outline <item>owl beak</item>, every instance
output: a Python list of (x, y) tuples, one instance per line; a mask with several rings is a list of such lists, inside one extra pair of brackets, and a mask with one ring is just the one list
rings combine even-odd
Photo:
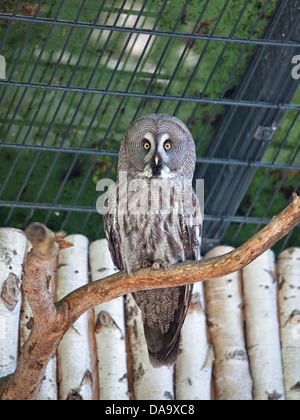
[(159, 160), (158, 156), (155, 156), (154, 162), (155, 160), (155, 165), (158, 166)]

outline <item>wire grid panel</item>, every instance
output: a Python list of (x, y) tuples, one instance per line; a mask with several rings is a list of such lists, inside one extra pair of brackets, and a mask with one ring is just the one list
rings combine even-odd
[[(204, 236), (209, 247), (223, 240), (236, 246), (246, 239), (286, 206), (293, 192), (299, 192), (300, 182), (299, 131), (300, 93), (297, 82), (292, 79), (292, 66), (290, 57), (285, 58), (285, 68), (281, 56), (291, 56), (300, 48), (299, 27), (300, 1), (252, 0), (238, 2), (231, 0), (212, 1), (180, 0), (127, 0), (103, 1), (89, 0), (24, 2), (12, 0), (8, 2), (0, 1), (0, 54), (6, 61), (6, 79), (0, 80), (0, 225), (22, 228), (31, 221), (42, 221), (55, 230), (65, 229), (69, 233), (82, 233), (93, 239), (103, 236), (101, 217), (96, 213), (96, 184), (99, 179), (115, 178), (119, 146), (125, 132), (133, 120), (148, 113), (168, 113), (182, 119), (191, 129), (197, 148), (197, 177), (206, 179), (206, 219), (208, 224)], [(277, 72), (258, 71), (257, 65), (269, 50), (272, 67), (284, 69), (275, 95), (268, 95)], [(279, 113), (278, 124), (264, 127), (272, 136), (264, 137), (257, 115), (273, 116)], [(277, 248), (299, 244), (300, 233), (298, 226)], [(221, 204), (227, 196), (235, 206), (218, 206), (216, 196)], [(252, 88), (251, 80), (265, 88), (258, 93)], [(235, 185), (227, 174), (239, 170)], [(233, 137), (231, 124), (237, 127), (242, 126)], [(291, 92), (288, 98), (282, 94), (287, 91)], [(284, 18), (288, 25), (281, 27)], [(287, 90), (287, 83), (293, 83)]]

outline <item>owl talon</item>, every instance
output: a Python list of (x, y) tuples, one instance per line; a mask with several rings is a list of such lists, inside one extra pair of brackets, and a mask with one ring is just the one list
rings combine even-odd
[(169, 263), (166, 262), (162, 260), (161, 260), (154, 262), (152, 265), (152, 270), (159, 270), (160, 268), (164, 268), (165, 270), (166, 271), (169, 266)]
[(151, 268), (154, 272), (155, 271), (160, 269), (160, 264), (158, 263), (153, 263)]
[(148, 260), (144, 260), (141, 264), (137, 264), (135, 268), (136, 271), (140, 270), (138, 269), (150, 267), (152, 266), (152, 263)]
[(145, 268), (149, 267), (153, 264), (148, 260), (144, 260), (142, 264), (142, 267)]

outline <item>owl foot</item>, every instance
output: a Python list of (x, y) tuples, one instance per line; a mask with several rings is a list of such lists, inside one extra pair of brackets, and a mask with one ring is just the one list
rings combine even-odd
[(166, 271), (169, 266), (169, 263), (162, 260), (157, 260), (159, 261), (155, 261), (152, 265), (152, 270), (159, 270), (160, 268), (164, 268)]
[(144, 260), (142, 264), (142, 267), (145, 268), (149, 267), (153, 264), (148, 260)]
[(152, 265), (152, 263), (148, 260), (144, 260), (142, 263), (136, 266), (136, 270), (140, 270), (138, 269), (143, 268), (151, 267)]

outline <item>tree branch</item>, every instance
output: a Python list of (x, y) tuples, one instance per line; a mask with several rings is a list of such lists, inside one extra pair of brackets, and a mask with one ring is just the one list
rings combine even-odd
[(132, 276), (120, 272), (101, 280), (89, 284), (76, 290), (54, 305), (48, 289), (49, 275), (47, 268), (58, 252), (55, 235), (44, 226), (39, 224), (33, 224), (28, 227), (25, 232), (33, 247), (25, 262), (24, 269), (23, 286), (34, 314), (34, 327), (27, 341), (23, 347), (16, 371), (11, 376), (0, 381), (0, 399), (34, 399), (39, 390), (47, 364), (67, 330), (82, 314), (93, 307), (131, 292), (149, 289), (178, 286), (219, 277), (240, 270), (261, 255), (292, 230), (300, 221), (300, 198), (294, 194), (292, 203), (279, 215), (273, 218), (271, 222), (242, 246), (225, 255), (200, 261), (190, 261), (185, 263), (173, 265), (167, 270), (151, 271), (151, 269), (141, 269)]
[(55, 351), (66, 330), (68, 324), (63, 322), (61, 317), (59, 317), (59, 312), (53, 303), (52, 296), (48, 289), (51, 274), (51, 268), (57, 255), (58, 247), (54, 234), (43, 225), (36, 223), (28, 226), (25, 231), (27, 238), (32, 243), (32, 249), (29, 253), (24, 264), (22, 284), (34, 316), (34, 326), (27, 341), (23, 346), (16, 370), (12, 375), (8, 376), (0, 388), (0, 399), (7, 400), (34, 399), (39, 391), (47, 365), (52, 355)]

